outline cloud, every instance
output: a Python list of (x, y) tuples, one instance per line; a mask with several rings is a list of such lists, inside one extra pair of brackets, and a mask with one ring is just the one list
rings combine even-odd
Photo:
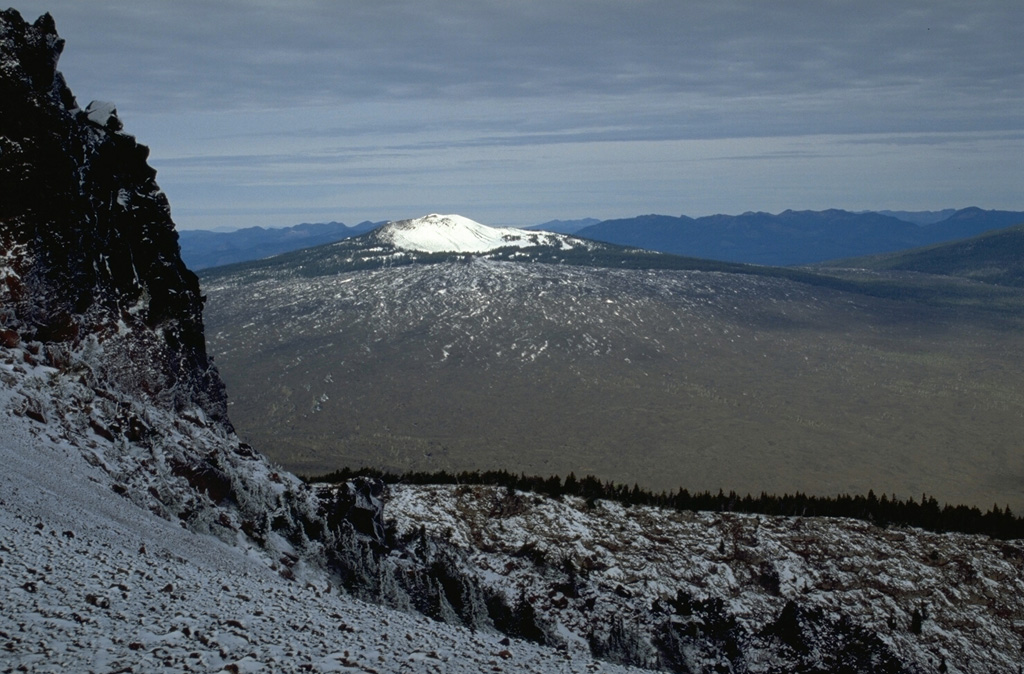
[[(870, 170), (870, 161), (895, 161), (878, 147), (903, 147), (902, 176), (855, 180), (867, 208), (906, 207), (891, 181), (907, 183), (906, 194), (925, 195), (928, 186), (913, 176), (930, 175), (936, 186), (956, 182), (933, 167), (938, 145), (989, 155), (970, 158), (977, 173), (966, 187), (1005, 203), (1017, 199), (1024, 169), (1012, 156), (1024, 156), (1024, 3), (1001, 0), (856, 1), (642, 0), (381, 0), (372, 3), (313, 0), (104, 0), (24, 0), (20, 9), (27, 16), (51, 10), (67, 46), (60, 65), (79, 98), (115, 100), (129, 131), (147, 143), (179, 213), (223, 212), (216, 195), (278, 213), (281, 203), (309, 203), (310, 210), (361, 201), (360, 219), (380, 219), (389, 206), (433, 208), (432, 197), (470, 204), (544, 202), (543, 219), (664, 210), (681, 213), (694, 193), (712, 188), (718, 205), (699, 195), (710, 211), (764, 210), (773, 196), (751, 164), (774, 166), (787, 207), (808, 207), (824, 196), (844, 197), (817, 176)], [(694, 160), (712, 147), (714, 186), (692, 175), (666, 177), (666, 160), (675, 171), (690, 165), (665, 158), (663, 148)], [(324, 190), (292, 198), (303, 180)], [(1005, 148), (984, 140), (994, 133), (1007, 138)], [(499, 185), (516, 184), (515, 200)], [(850, 151), (858, 143), (875, 154)], [(525, 222), (526, 214), (499, 219)], [(555, 184), (566, 197), (560, 208)]]
[(691, 98), (703, 105), (797, 96), (835, 102), (834, 116), (842, 117), (841, 103), (864, 103), (872, 94), (920, 112), (986, 94), (1011, 103), (1024, 96), (1024, 74), (1019, 67), (1024, 6), (1000, 1), (971, 3), (966, 11), (962, 2), (893, 3), (889, 2), (677, 2), (666, 0), (559, 0), (543, 3), (488, 0), (433, 0), (354, 3), (295, 0), (280, 2), (178, 0), (173, 3), (139, 0), (93, 4), (63, 0), (52, 3), (76, 69), (98, 73), (135, 105), (146, 101), (175, 108), (201, 103), (219, 110), (342, 104), (352, 101), (463, 101), (549, 98), (584, 101), (626, 97), (642, 110), (646, 97)]

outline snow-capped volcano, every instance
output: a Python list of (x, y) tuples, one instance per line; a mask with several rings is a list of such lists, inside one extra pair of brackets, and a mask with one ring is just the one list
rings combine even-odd
[(476, 257), (497, 260), (595, 266), (637, 266), (638, 255), (659, 268), (665, 264), (662, 254), (639, 251), (551, 232), (489, 226), (459, 215), (430, 214), (419, 218), (389, 222), (365, 234), (264, 259), (251, 261), (205, 272), (206, 279), (243, 270), (262, 276), (265, 270), (274, 276), (293, 275), (306, 278), (332, 276), (354, 270), (418, 264), (433, 264)]
[(378, 230), (378, 237), (380, 241), (389, 243), (402, 250), (426, 252), (484, 253), (507, 247), (523, 248), (539, 246), (554, 246), (566, 249), (575, 247), (570, 237), (553, 233), (505, 227), (491, 227), (459, 215), (447, 215), (431, 214), (418, 218), (388, 223)]

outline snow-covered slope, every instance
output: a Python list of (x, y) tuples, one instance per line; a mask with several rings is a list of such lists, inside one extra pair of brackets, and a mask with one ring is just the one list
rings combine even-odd
[[(279, 535), (264, 547), (232, 530), (239, 525), (235, 508), (210, 506), (200, 494), (192, 494), (193, 506), (208, 512), (219, 535), (196, 534), (194, 520), (159, 516), (136, 504), (134, 497), (175, 488), (174, 480), (146, 475), (142, 465), (153, 458), (146, 449), (121, 437), (114, 443), (95, 433), (73, 429), (48, 416), (69, 412), (67, 400), (89, 392), (52, 368), (9, 362), (22, 351), (0, 350), (0, 466), (0, 671), (53, 672), (418, 672), (422, 671), (627, 672), (629, 668), (596, 664), (588, 653), (570, 656), (492, 631), (476, 631), (357, 600), (339, 588), (339, 580)], [(179, 442), (202, 443), (206, 452), (227, 440), (191, 423), (178, 424), (151, 406), (144, 411)], [(254, 459), (241, 466), (270, 489), (298, 489), (293, 477), (283, 474), (260, 474), (262, 461)], [(92, 417), (103, 421), (101, 408)]]
[(539, 246), (552, 246), (569, 249), (583, 242), (561, 234), (504, 227), (494, 227), (481, 224), (463, 216), (431, 214), (420, 218), (388, 223), (377, 231), (378, 240), (389, 243), (402, 250), (433, 253), (442, 252), (467, 253), (483, 253), (506, 247), (525, 248)]
[[(669, 671), (725, 671), (978, 672), (1015, 671), (1024, 616), (1024, 550), (1019, 541), (999, 542), (981, 537), (879, 528), (857, 521), (676, 512), (567, 497), (560, 500), (494, 487), (390, 487), (384, 495), (384, 515), (391, 533), (377, 556), (377, 580), (409, 574), (442, 590), (433, 616), (458, 621), (472, 602), (510, 633), (545, 642), (547, 647), (504, 636), (484, 621), (474, 630), (356, 600), (343, 577), (325, 568), (313, 540), (297, 547), (286, 530), (270, 531), (262, 544), (241, 533), (244, 510), (228, 501), (217, 503), (170, 475), (151, 472), (172, 443), (214, 452), (232, 448), (232, 439), (193, 420), (177, 420), (160, 409), (127, 400), (108, 401), (52, 367), (37, 364), (20, 348), (0, 348), (0, 573), (0, 670), (45, 672), (92, 671), (554, 672), (630, 671), (607, 661), (641, 663)], [(254, 457), (239, 457), (225, 473), (283, 497), (274, 519), (289, 517), (287, 492), (303, 492), (294, 479)], [(122, 435), (111, 441), (104, 432), (123, 408), (146, 415), (161, 442), (147, 446)], [(156, 494), (187, 506), (178, 516), (144, 507)], [(249, 496), (249, 516), (259, 501)]]

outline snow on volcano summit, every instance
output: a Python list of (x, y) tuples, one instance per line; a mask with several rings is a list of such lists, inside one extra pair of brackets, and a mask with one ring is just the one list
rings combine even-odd
[(569, 238), (559, 234), (505, 227), (494, 227), (481, 224), (463, 216), (431, 214), (420, 218), (387, 223), (379, 231), (380, 238), (400, 249), (425, 252), (483, 253), (506, 247), (518, 247), (553, 246), (565, 249), (574, 248), (573, 244)]

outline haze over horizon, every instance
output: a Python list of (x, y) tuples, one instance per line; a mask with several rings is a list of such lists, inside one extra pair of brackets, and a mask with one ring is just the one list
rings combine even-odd
[(459, 213), (485, 224), (523, 226), (554, 219), (630, 217), (644, 213), (701, 215), (794, 209), (934, 210), (975, 205), (989, 209), (1024, 210), (1024, 4), (998, 1), (778, 3), (563, 0), (540, 4), (474, 0), (364, 3), (267, 0), (204, 2), (25, 0), (14, 5), (29, 21), (48, 10), (67, 46), (58, 66), (83, 107), (92, 99), (114, 101), (127, 131), (147, 144), (179, 229), (217, 229), (329, 221), (397, 220), (432, 213)]

